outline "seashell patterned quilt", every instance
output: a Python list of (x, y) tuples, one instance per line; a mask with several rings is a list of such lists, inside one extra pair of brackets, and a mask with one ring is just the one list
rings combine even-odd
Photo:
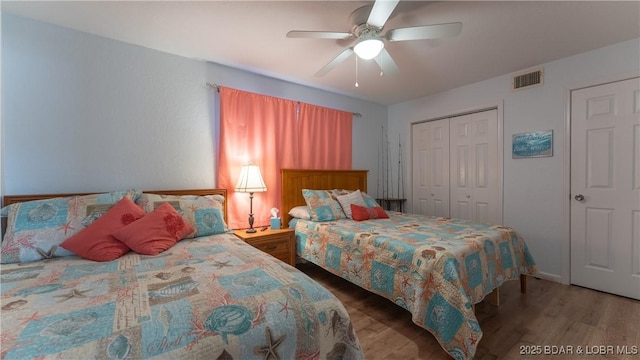
[(390, 219), (377, 219), (358, 222), (346, 219), (327, 222), (293, 219), (288, 225), (296, 230), (296, 251), (299, 256), (361, 287), (386, 298), (411, 312), (413, 322), (432, 333), (444, 349), (455, 359), (472, 359), (483, 333), (473, 311), (473, 304), (477, 303), (507, 280), (518, 279), (521, 274), (532, 275), (538, 271), (535, 262), (521, 236), (509, 227), (485, 225), (457, 219), (434, 217), (388, 211)]
[(2, 265), (0, 271), (1, 329), (0, 358), (5, 359), (53, 358), (74, 359), (148, 359), (152, 358), (189, 359), (363, 359), (362, 351), (345, 308), (330, 292), (298, 270), (244, 243), (230, 233), (183, 240), (165, 252), (155, 256), (145, 256), (131, 252), (115, 261), (100, 263), (71, 256), (30, 263)]

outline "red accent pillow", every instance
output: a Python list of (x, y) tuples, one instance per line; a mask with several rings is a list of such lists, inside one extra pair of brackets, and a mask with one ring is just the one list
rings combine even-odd
[(181, 217), (181, 215), (167, 202), (160, 205), (141, 219), (113, 233), (114, 237), (125, 244), (134, 251), (140, 254), (151, 255), (156, 255), (170, 248), (187, 235), (194, 231), (193, 227)]
[(361, 221), (371, 219), (379, 219), (390, 218), (386, 213), (382, 207), (370, 207), (372, 208), (360, 206), (351, 203), (351, 208), (353, 219), (357, 221)]
[(374, 210), (376, 214), (375, 217), (371, 216), (369, 217), (371, 218), (384, 219), (388, 219), (389, 217), (382, 207), (374, 207), (372, 208), (367, 208), (370, 210)]
[(103, 215), (81, 231), (62, 242), (60, 246), (84, 258), (96, 261), (112, 261), (131, 251), (127, 246), (114, 238), (111, 234), (116, 231), (141, 218), (145, 215), (144, 211), (132, 201), (128, 198), (124, 197)]

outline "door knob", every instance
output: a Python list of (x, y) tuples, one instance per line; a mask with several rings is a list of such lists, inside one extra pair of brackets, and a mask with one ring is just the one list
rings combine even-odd
[(470, 195), (466, 195), (466, 198), (470, 198), (471, 196)]
[(583, 201), (584, 199), (584, 195), (580, 194), (578, 194), (574, 196), (575, 200), (579, 201)]

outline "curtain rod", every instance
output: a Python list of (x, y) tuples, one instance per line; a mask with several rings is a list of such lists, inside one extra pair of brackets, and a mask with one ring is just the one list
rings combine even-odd
[(207, 82), (206, 85), (208, 88), (215, 89), (218, 93), (220, 90), (220, 86), (214, 83), (211, 83)]
[[(213, 83), (207, 82), (206, 85), (207, 87), (215, 90), (218, 92), (220, 92), (220, 85)], [(357, 112), (352, 112), (352, 115), (356, 117), (362, 117), (362, 114)]]

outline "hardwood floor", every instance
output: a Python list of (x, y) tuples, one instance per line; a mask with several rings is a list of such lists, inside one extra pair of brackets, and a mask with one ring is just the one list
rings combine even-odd
[[(519, 281), (509, 281), (500, 288), (500, 306), (496, 307), (484, 301), (476, 305), (476, 314), (484, 333), (474, 359), (640, 359), (640, 302), (635, 300), (574, 286), (564, 285), (550, 281), (528, 278), (526, 294), (520, 294)], [(387, 300), (364, 290), (312, 264), (297, 264), (298, 268), (330, 290), (342, 301), (351, 316), (354, 327), (368, 360), (387, 359), (451, 359), (429, 332), (412, 323), (410, 313)], [(525, 355), (520, 353), (527, 350), (542, 351), (540, 355)], [(576, 354), (578, 345), (583, 350), (581, 355)], [(568, 354), (558, 354), (562, 349)]]

